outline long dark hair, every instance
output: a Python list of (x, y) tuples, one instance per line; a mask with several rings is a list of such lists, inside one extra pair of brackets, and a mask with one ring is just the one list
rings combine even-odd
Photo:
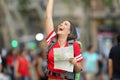
[(7, 56), (13, 56), (13, 51), (16, 49), (12, 48), (7, 52)]
[(27, 52), (27, 49), (22, 48), (20, 49), (19, 50), (19, 55), (23, 55), (22, 54), (24, 51)]
[(74, 24), (70, 21), (69, 21), (71, 26), (70, 27), (70, 34), (68, 36), (67, 40), (73, 40), (77, 39), (77, 32)]

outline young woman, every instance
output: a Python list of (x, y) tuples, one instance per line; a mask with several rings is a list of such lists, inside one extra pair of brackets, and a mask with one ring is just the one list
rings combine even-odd
[(18, 79), (23, 80), (30, 80), (30, 71), (29, 73), (30, 69), (29, 71), (30, 67), (30, 64), (27, 58), (26, 57), (27, 51), (25, 49), (21, 49), (19, 53), (21, 54), (18, 56), (16, 61), (14, 67), (15, 68), (14, 73), (16, 80), (20, 80)]
[(83, 63), (84, 71), (83, 70), (84, 73), (84, 77), (85, 79), (83, 80), (95, 80), (96, 74), (98, 71), (98, 55), (95, 51), (95, 49), (93, 45), (89, 45), (88, 49), (86, 50), (88, 51), (83, 52), (84, 62), (83, 60), (84, 65)]
[[(58, 24), (57, 33), (55, 33), (54, 28), (52, 16), (53, 8), (53, 4), (54, 0), (48, 0), (48, 4), (46, 10), (46, 33), (47, 35), (46, 40), (48, 44), (49, 45), (50, 45), (52, 40), (56, 38), (57, 40), (56, 42), (48, 52), (48, 70), (47, 77), (48, 75), (48, 80), (65, 80), (67, 79), (62, 77), (59, 75), (66, 72), (65, 70), (55, 69), (54, 66), (54, 48), (59, 48), (68, 47), (68, 41), (71, 40), (75, 40), (77, 38), (77, 34), (75, 28), (70, 21), (63, 21), (59, 26)], [(69, 59), (69, 62), (74, 65), (74, 70), (78, 72), (81, 71), (82, 68), (81, 63), (82, 59), (83, 59), (81, 55), (81, 52), (79, 44), (75, 41), (73, 42), (74, 50), (73, 48), (74, 52), (74, 57)]]

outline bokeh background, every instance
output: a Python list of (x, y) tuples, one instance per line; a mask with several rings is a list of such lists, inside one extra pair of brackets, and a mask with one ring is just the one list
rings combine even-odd
[[(102, 74), (106, 74), (105, 75), (103, 80), (106, 80), (108, 79), (107, 70), (107, 61), (109, 53), (110, 50), (112, 46), (116, 44), (116, 40), (115, 39), (116, 35), (120, 32), (120, 0), (54, 0), (54, 7), (53, 18), (55, 26), (54, 25), (55, 29), (63, 20), (69, 20), (71, 21), (76, 25), (76, 29), (78, 33), (78, 38), (77, 40), (82, 42), (82, 52), (84, 53), (90, 45), (93, 45), (95, 50), (94, 50), (98, 55), (98, 60), (102, 59), (101, 58), (101, 55), (104, 55), (104, 58), (103, 63), (106, 62), (105, 72)], [(6, 65), (8, 72), (9, 73), (7, 73), (3, 71), (0, 73), (5, 75), (3, 76), (7, 76), (6, 80), (10, 80), (11, 71), (10, 73), (9, 70), (8, 70), (10, 66), (8, 65), (9, 59), (7, 62), (7, 58), (9, 50), (13, 49), (18, 50), (24, 47), (27, 51), (27, 55), (25, 56), (29, 57), (29, 60), (32, 66), (31, 71), (32, 69), (31, 74), (36, 73), (35, 68), (35, 64), (37, 64), (36, 55), (40, 54), (43, 50), (46, 50), (46, 44), (45, 39), (46, 35), (44, 30), (45, 24), (45, 18), (46, 14), (45, 13), (47, 2), (49, 0), (0, 0), (0, 43), (1, 57), (3, 57), (6, 61), (4, 62)], [(32, 76), (31, 80), (37, 80), (36, 76)], [(84, 80), (83, 78), (84, 74), (80, 77)], [(97, 76), (96, 78), (97, 80), (99, 78)], [(100, 80), (102, 80), (103, 79), (99, 79)], [(2, 63), (3, 65), (3, 60)]]

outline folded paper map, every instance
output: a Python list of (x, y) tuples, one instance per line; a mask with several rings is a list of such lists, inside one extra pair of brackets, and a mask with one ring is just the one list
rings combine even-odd
[(74, 57), (73, 46), (68, 46), (70, 47), (59, 48), (55, 48), (54, 51), (54, 68), (63, 70), (71, 72), (73, 72), (73, 65), (69, 62), (69, 58), (73, 58)]

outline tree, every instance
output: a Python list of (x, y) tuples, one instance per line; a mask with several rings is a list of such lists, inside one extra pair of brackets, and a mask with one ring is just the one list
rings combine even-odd
[[(114, 0), (101, 0), (103, 4), (107, 7), (112, 7), (113, 1)], [(91, 0), (83, 0), (84, 3), (85, 1), (86, 6), (89, 7), (90, 7), (91, 3)]]
[(30, 0), (18, 0), (18, 9), (21, 13), (25, 13), (27, 10), (28, 5), (30, 4)]

